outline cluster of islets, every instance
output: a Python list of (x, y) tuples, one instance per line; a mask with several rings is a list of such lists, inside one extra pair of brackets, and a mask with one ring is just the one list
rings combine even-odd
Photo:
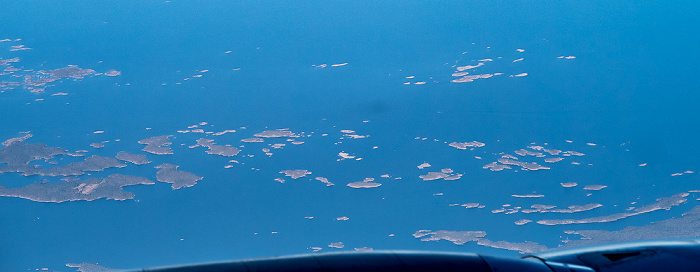
[[(535, 145), (527, 146), (528, 149), (522, 149), (514, 151), (515, 154), (522, 157), (526, 157), (530, 156), (543, 159), (545, 163), (554, 163), (562, 161), (565, 157), (576, 156), (583, 156), (586, 154), (575, 151), (564, 151), (556, 149), (548, 149), (544, 147)], [(492, 171), (502, 171), (508, 169), (512, 169), (512, 166), (520, 167), (521, 170), (533, 171), (540, 170), (549, 170), (550, 167), (540, 165), (536, 162), (526, 162), (520, 161), (520, 158), (510, 154), (503, 154), (498, 160), (483, 166), (484, 169), (488, 169)], [(550, 156), (559, 156), (557, 157), (547, 157), (547, 153)], [(576, 162), (572, 162), (572, 164), (581, 164)]]
[[(56, 183), (41, 182), (18, 188), (0, 187), (0, 196), (18, 197), (41, 202), (57, 202), (102, 199), (125, 200), (134, 198), (133, 193), (122, 191), (123, 187), (138, 185), (149, 185), (156, 184), (147, 178), (118, 174), (114, 174), (104, 178), (91, 178), (84, 180), (74, 178), (90, 172), (97, 172), (112, 168), (124, 168), (128, 166), (125, 162), (135, 165), (144, 165), (152, 163), (144, 154), (137, 154), (121, 151), (113, 157), (94, 155), (86, 158), (82, 161), (69, 163), (65, 165), (46, 168), (31, 164), (37, 160), (43, 160), (50, 164), (58, 164), (64, 156), (84, 157), (88, 151), (83, 149), (72, 153), (60, 147), (48, 147), (41, 143), (24, 144), (32, 135), (27, 132), (23, 136), (9, 139), (4, 141), (0, 150), (0, 173), (19, 173), (26, 176), (36, 176), (49, 177), (64, 176), (64, 182)], [(179, 169), (177, 165), (166, 163), (153, 167), (158, 169), (156, 176), (157, 181), (171, 184), (173, 189), (194, 186), (202, 177)], [(143, 146), (142, 151), (148, 154), (163, 156), (174, 154), (172, 146), (173, 135), (152, 136), (137, 142)], [(250, 143), (255, 144), (264, 142), (268, 139), (285, 138), (293, 145), (299, 145), (305, 143), (297, 139), (305, 137), (304, 133), (298, 134), (286, 129), (274, 129), (254, 134), (252, 138), (246, 138), (239, 140), (245, 144)], [(206, 148), (205, 154), (227, 157), (232, 157), (240, 154), (244, 145), (237, 146), (217, 144), (215, 140), (206, 138), (199, 138), (194, 145), (188, 147), (192, 149), (200, 147)], [(204, 135), (219, 136), (237, 131), (231, 129), (220, 131), (204, 131), (208, 122), (202, 122), (177, 132), (182, 133), (200, 133)], [(354, 188), (373, 188), (382, 185), (368, 178), (362, 181), (349, 183), (348, 186)], [(294, 180), (312, 173), (306, 170), (284, 170), (280, 172)], [(351, 130), (341, 130), (342, 135), (341, 139), (363, 139), (370, 135), (360, 135)], [(271, 157), (271, 149), (282, 149), (285, 143), (269, 143), (269, 147), (261, 150)], [(90, 144), (95, 149), (103, 148), (109, 141), (103, 141)], [(316, 177), (317, 180), (329, 186), (335, 185), (324, 177)], [(94, 134), (102, 135), (105, 131), (95, 131)], [(238, 163), (237, 159), (228, 162)], [(226, 165), (225, 168), (230, 168), (234, 165)], [(254, 157), (251, 153), (246, 157)], [(280, 177), (277, 181), (284, 182)]]
[[(124, 187), (138, 185), (154, 185), (154, 181), (141, 177), (118, 174), (112, 174), (104, 178), (91, 177), (84, 180), (76, 178), (90, 172), (97, 172), (112, 168), (124, 168), (128, 165), (121, 162), (128, 162), (138, 166), (151, 163), (144, 154), (134, 154), (126, 152), (120, 152), (113, 158), (94, 155), (86, 158), (82, 161), (69, 163), (65, 165), (46, 168), (41, 168), (31, 163), (40, 159), (55, 165), (64, 156), (83, 157), (85, 152), (69, 152), (65, 149), (57, 147), (48, 147), (42, 143), (24, 144), (25, 140), (33, 136), (28, 133), (24, 136), (5, 140), (0, 151), (0, 163), (6, 164), (0, 167), (0, 174), (13, 173), (19, 173), (25, 176), (55, 177), (60, 176), (65, 177), (58, 183), (40, 182), (17, 188), (10, 188), (0, 185), (0, 196), (17, 197), (40, 202), (61, 202), (82, 200), (89, 201), (103, 198), (117, 200), (133, 199), (135, 194), (121, 190)], [(179, 170), (177, 165), (165, 163), (154, 167), (157, 171), (156, 178), (159, 182), (170, 183), (173, 189), (178, 189), (195, 185), (202, 178), (191, 173)], [(162, 136), (142, 140), (141, 143), (146, 145), (143, 150), (152, 154), (172, 154), (169, 147), (168, 136)]]
[[(110, 70), (103, 73), (99, 73), (92, 69), (84, 69), (74, 65), (68, 65), (67, 67), (50, 70), (42, 70), (36, 71), (33, 69), (26, 69), (23, 67), (15, 67), (20, 61), (19, 57), (7, 59), (0, 58), (0, 68), (2, 68), (0, 75), (10, 77), (15, 79), (6, 80), (0, 77), (0, 93), (10, 89), (23, 88), (33, 93), (38, 94), (45, 92), (46, 88), (52, 86), (48, 83), (54, 84), (63, 79), (69, 79), (78, 80), (90, 76), (119, 76), (122, 72), (115, 70)], [(68, 94), (60, 92), (52, 94), (52, 96), (60, 96)], [(40, 98), (38, 100), (44, 100)]]
[[(641, 227), (628, 227), (619, 231), (582, 230), (576, 231), (565, 231), (566, 234), (574, 234), (583, 236), (584, 240), (563, 240), (561, 247), (571, 247), (608, 242), (626, 241), (632, 237), (643, 237), (647, 239), (697, 237), (698, 218), (700, 218), (700, 205), (692, 210), (684, 214), (682, 218), (665, 220)], [(543, 251), (549, 249), (548, 247), (531, 241), (519, 242), (500, 241), (496, 242), (485, 239), (486, 232), (482, 231), (419, 230), (414, 233), (414, 237), (426, 241), (433, 241), (446, 240), (458, 245), (462, 245), (469, 242), (477, 242), (477, 245), (518, 251), (522, 253), (530, 253)], [(542, 225), (559, 225), (601, 223), (611, 222), (646, 213), (662, 210), (667, 210), (686, 202), (689, 193), (685, 192), (670, 196), (657, 199), (656, 202), (637, 208), (627, 213), (619, 213), (603, 216), (580, 219), (552, 219), (536, 221)], [(572, 213), (590, 210), (602, 206), (599, 204), (589, 204), (582, 206), (571, 206), (566, 209), (557, 209), (552, 205), (541, 205), (537, 204), (528, 209), (520, 210), (524, 213)], [(515, 222), (516, 225), (524, 225), (533, 221), (528, 219), (522, 219)], [(477, 203), (461, 204), (469, 208), (484, 207)], [(505, 212), (508, 205), (504, 205), (504, 208), (493, 212)]]
[[(503, 63), (504, 57), (496, 57), (494, 58), (489, 58), (475, 59), (471, 60), (472, 64), (459, 66), (460, 65), (455, 65), (451, 66), (456, 70), (450, 75), (455, 79), (451, 79), (450, 82), (457, 83), (462, 83), (473, 82), (477, 80), (493, 78), (494, 77), (506, 74), (502, 72), (484, 73), (473, 73), (476, 71), (492, 63)], [(440, 83), (432, 77), (429, 77), (429, 81), (423, 80), (416, 80), (416, 75), (411, 75), (404, 78), (410, 80), (403, 83), (405, 85), (424, 85), (430, 81), (434, 83)], [(510, 64), (514, 65), (519, 62), (523, 62), (526, 58), (520, 57), (507, 62), (509, 64), (502, 64), (498, 69), (506, 69), (506, 65)], [(516, 78), (528, 76), (528, 73), (524, 72), (516, 73), (509, 75), (509, 77)], [(575, 56), (558, 56), (557, 59), (572, 60), (576, 58)], [(526, 52), (524, 49), (516, 49), (517, 54)], [(517, 69), (521, 69), (520, 66), (512, 66)], [(463, 56), (469, 52), (463, 52)]]

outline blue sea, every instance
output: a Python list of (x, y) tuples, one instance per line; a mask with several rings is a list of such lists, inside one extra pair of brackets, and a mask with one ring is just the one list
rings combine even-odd
[[(0, 76), (0, 82), (21, 81), (23, 76), (74, 65), (101, 73), (116, 69), (118, 76), (91, 75), (81, 79), (65, 78), (50, 83), (38, 95), (23, 87), (0, 89), (0, 141), (32, 133), (25, 143), (39, 143), (111, 158), (121, 151), (146, 155), (152, 163), (89, 173), (77, 178), (104, 177), (117, 173), (148, 178), (157, 184), (124, 187), (135, 199), (42, 203), (22, 198), (0, 196), (0, 271), (76, 271), (65, 263), (94, 263), (111, 268), (134, 268), (313, 252), (315, 246), (325, 252), (358, 248), (452, 251), (518, 256), (518, 251), (483, 246), (472, 240), (459, 246), (449, 240), (421, 241), (412, 235), (420, 230), (485, 231), (487, 240), (517, 243), (531, 241), (552, 249), (582, 237), (564, 233), (569, 230), (617, 230), (678, 217), (697, 205), (700, 187), (698, 86), (698, 3), (691, 1), (660, 2), (654, 1), (343, 1), (5, 1), (1, 4), (0, 41), (0, 60), (18, 57), (17, 71)], [(530, 145), (584, 153), (552, 164), (531, 156), (521, 157), (552, 169), (490, 171), (482, 166)], [(536, 222), (547, 219), (589, 218), (621, 213), (682, 192), (691, 192), (684, 204), (611, 222), (547, 226)], [(194, 186), (172, 191), (170, 184), (157, 182), (155, 166), (164, 163), (179, 165), (179, 169), (204, 178)], [(499, 209), (545, 204), (562, 208), (599, 202), (603, 207), (579, 213), (493, 213)], [(171, 134), (172, 156), (143, 153), (139, 139)], [(59, 183), (63, 177), (23, 176), (19, 173), (0, 173), (0, 185), (15, 188), (43, 181)], [(264, 130), (287, 129), (302, 136), (298, 145), (283, 139), (265, 139), (265, 143), (245, 143), (240, 141)], [(199, 138), (214, 139), (216, 144), (238, 146), (242, 152), (233, 158), (207, 154), (204, 147), (189, 148)], [(424, 181), (418, 176), (448, 168), (463, 175), (460, 179)], [(492, 76), (454, 84), (458, 67), (482, 64), (465, 72)], [(208, 131), (237, 130), (223, 135), (178, 133), (193, 125)], [(345, 185), (372, 177), (381, 187), (356, 189)], [(278, 172), (293, 169), (306, 169), (313, 174), (295, 180)], [(449, 142), (484, 142), (484, 147), (456, 149)], [(63, 156), (58, 165), (82, 161), (84, 157)], [(607, 185), (600, 191), (582, 190), (585, 185)], [(478, 203), (484, 207), (468, 209), (454, 204)], [(314, 177), (326, 177), (336, 186), (326, 186)], [(92, 148), (89, 144), (104, 141), (105, 148)], [(579, 184), (572, 189), (560, 185), (568, 181)], [(327, 246), (337, 241), (346, 245), (341, 249)], [(516, 198), (513, 195), (542, 195), (538, 198)], [(523, 226), (512, 223), (521, 219), (533, 220)], [(357, 158), (341, 160), (340, 151)], [(31, 164), (53, 167), (41, 159)], [(352, 139), (345, 135), (355, 133), (366, 138)], [(18, 44), (32, 49), (11, 51)], [(423, 169), (415, 167), (426, 162), (433, 166)], [(268, 144), (286, 143), (276, 150)]]

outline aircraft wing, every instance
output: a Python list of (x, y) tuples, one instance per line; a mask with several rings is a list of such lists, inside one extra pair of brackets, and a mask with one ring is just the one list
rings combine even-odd
[(197, 264), (136, 270), (135, 272), (285, 272), (297, 271), (320, 272), (324, 271), (343, 272), (357, 271), (362, 272), (424, 272), (428, 271), (495, 272), (613, 272), (640, 271), (700, 271), (700, 240), (682, 240), (680, 241), (661, 241), (641, 242), (598, 246), (552, 252), (515, 258), (510, 258), (468, 253), (401, 251), (349, 252), (310, 254), (201, 264)]

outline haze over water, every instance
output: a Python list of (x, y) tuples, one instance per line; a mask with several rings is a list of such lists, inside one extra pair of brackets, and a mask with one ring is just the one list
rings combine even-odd
[(211, 1), (206, 3), (139, 1), (112, 3), (60, 3), (9, 1), (4, 7), (0, 28), (0, 236), (0, 271), (95, 271), (102, 267), (122, 269), (301, 253), (381, 249), (437, 250), (507, 255), (626, 240), (697, 237), (698, 141), (697, 43), (698, 3), (585, 2), (532, 3), (528, 1), (423, 3), (418, 1), (361, 3), (316, 1), (301, 3)]

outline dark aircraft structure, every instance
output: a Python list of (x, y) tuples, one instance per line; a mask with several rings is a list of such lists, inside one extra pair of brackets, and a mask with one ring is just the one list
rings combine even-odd
[(418, 252), (412, 251), (386, 251), (313, 254), (201, 264), (137, 270), (145, 272), (265, 272), (304, 271), (315, 272), (327, 271), (348, 272), (352, 271), (367, 272), (426, 272), (430, 271), (493, 272), (610, 272), (637, 271), (700, 271), (700, 240), (679, 240), (677, 241), (658, 241), (617, 244), (558, 251), (524, 256), (521, 259), (489, 256), (471, 253)]

